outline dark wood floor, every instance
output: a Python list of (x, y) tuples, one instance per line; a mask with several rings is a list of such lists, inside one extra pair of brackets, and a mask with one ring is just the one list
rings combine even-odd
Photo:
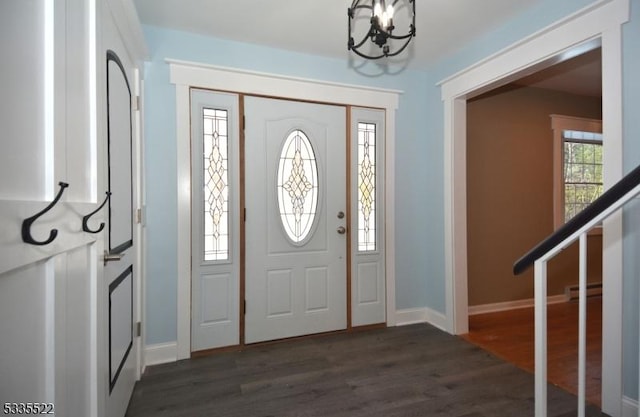
[[(343, 416), (390, 417), (428, 416), (485, 417), (533, 416), (533, 375), (458, 337), (452, 336), (425, 324), (355, 333), (329, 335), (249, 348), (245, 351), (221, 353), (206, 357), (149, 367), (135, 388), (127, 414), (128, 417), (166, 416), (283, 417)], [(549, 386), (549, 416), (575, 416), (576, 398), (558, 387)], [(589, 407), (587, 415), (601, 416), (598, 408)]]
[[(467, 340), (524, 369), (533, 372), (534, 368), (534, 315), (533, 308), (523, 308), (502, 312), (482, 314), (469, 317), (469, 334), (462, 336)], [(578, 344), (578, 305), (577, 300), (565, 303), (548, 305), (548, 381), (577, 395), (578, 379), (577, 354)], [(602, 319), (602, 297), (589, 297), (587, 301), (587, 336), (586, 391), (587, 401), (599, 407), (601, 403)]]

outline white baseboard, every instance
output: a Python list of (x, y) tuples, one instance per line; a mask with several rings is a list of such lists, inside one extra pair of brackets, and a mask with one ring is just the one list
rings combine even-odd
[(444, 314), (425, 307), (423, 308), (410, 309), (396, 310), (396, 326), (400, 326), (421, 323), (427, 323), (444, 331), (446, 327), (446, 318)]
[(165, 363), (174, 362), (177, 360), (177, 342), (169, 342), (167, 343), (162, 343), (150, 345), (146, 345), (144, 349), (144, 355), (143, 359), (144, 367), (154, 365)]
[(622, 417), (638, 417), (638, 401), (625, 396), (623, 396), (622, 407)]
[[(468, 311), (468, 315), (474, 315), (488, 313), (511, 310), (513, 309), (533, 307), (534, 305), (534, 299), (525, 299), (523, 300), (519, 300), (473, 306), (469, 306)], [(547, 304), (552, 304), (566, 302), (567, 298), (564, 294), (551, 296), (547, 298)]]

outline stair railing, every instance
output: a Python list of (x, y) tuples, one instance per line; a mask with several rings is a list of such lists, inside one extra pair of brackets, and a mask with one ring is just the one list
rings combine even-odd
[(516, 262), (513, 267), (514, 274), (518, 275), (534, 264), (534, 276), (535, 366), (535, 417), (547, 417), (547, 262), (577, 240), (579, 240), (579, 320), (578, 365), (578, 417), (585, 417), (586, 393), (586, 330), (587, 234), (590, 230), (601, 223), (640, 193), (640, 166), (638, 166), (582, 211), (533, 248)]

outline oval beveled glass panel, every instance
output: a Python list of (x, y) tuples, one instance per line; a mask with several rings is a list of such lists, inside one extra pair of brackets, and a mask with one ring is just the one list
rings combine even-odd
[(289, 239), (295, 244), (303, 244), (311, 231), (316, 215), (318, 200), (318, 174), (316, 157), (312, 146), (306, 134), (300, 130), (294, 130), (287, 137), (282, 148), (278, 166), (277, 179), (277, 189), (280, 218), (284, 229)]

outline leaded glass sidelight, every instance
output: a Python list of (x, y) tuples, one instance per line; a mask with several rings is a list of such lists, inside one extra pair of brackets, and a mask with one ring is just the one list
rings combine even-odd
[(306, 134), (300, 130), (294, 130), (287, 137), (282, 148), (277, 175), (277, 189), (280, 217), (284, 230), (291, 241), (298, 244), (304, 241), (311, 231), (315, 219), (318, 201), (318, 174), (316, 157), (310, 141)]
[(203, 171), (204, 197), (203, 201), (204, 213), (204, 261), (228, 260), (229, 256), (229, 193), (228, 170), (228, 114), (226, 110), (204, 108), (203, 113)]
[(364, 123), (360, 122), (358, 125), (358, 251), (376, 251), (376, 176), (375, 172), (376, 150), (376, 125), (371, 123)]

